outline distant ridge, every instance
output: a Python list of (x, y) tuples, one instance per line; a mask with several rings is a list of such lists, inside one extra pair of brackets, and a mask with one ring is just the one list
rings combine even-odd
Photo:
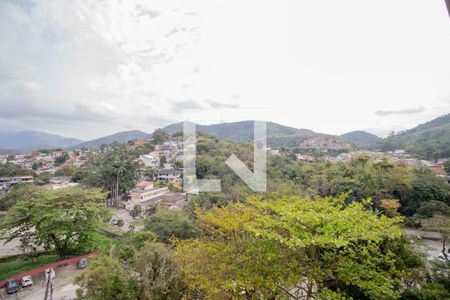
[(382, 150), (387, 151), (398, 149), (403, 149), (420, 157), (428, 159), (446, 158), (450, 157), (450, 114), (446, 114), (409, 130), (402, 132), (390, 137), (386, 138), (383, 142)]
[[(299, 129), (270, 122), (266, 122), (267, 128), (267, 146), (276, 148), (283, 147), (311, 148), (311, 145), (317, 144), (319, 148), (335, 147), (340, 148), (349, 148), (350, 146), (341, 138), (336, 136), (317, 133), (308, 129)], [(245, 121), (207, 125), (196, 125), (196, 131), (210, 134), (214, 136), (235, 142), (247, 142), (253, 140), (253, 127), (254, 121)], [(170, 133), (182, 132), (184, 123), (180, 122), (164, 127), (163, 130)]]
[(0, 149), (5, 150), (33, 150), (45, 148), (66, 148), (74, 145), (83, 142), (82, 140), (73, 138), (69, 138), (53, 134), (51, 134), (39, 131), (26, 131), (14, 132), (0, 131)]
[(341, 137), (352, 143), (356, 146), (360, 148), (373, 149), (378, 149), (382, 146), (381, 145), (383, 139), (373, 134), (363, 131), (352, 131), (341, 135)]
[(130, 131), (126, 131), (117, 133), (107, 136), (96, 139), (91, 140), (86, 142), (74, 145), (69, 148), (74, 149), (78, 149), (85, 148), (92, 149), (99, 148), (105, 144), (110, 144), (114, 142), (126, 143), (131, 140), (140, 139), (150, 139), (152, 135), (139, 130), (132, 130)]

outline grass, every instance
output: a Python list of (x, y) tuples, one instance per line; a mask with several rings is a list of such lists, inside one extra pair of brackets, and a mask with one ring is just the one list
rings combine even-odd
[(116, 226), (101, 222), (100, 224), (99, 222), (99, 228), (105, 231), (109, 232), (122, 236), (123, 232), (117, 227)]
[(6, 262), (0, 264), (0, 280), (3, 280), (15, 275), (35, 269), (60, 260), (60, 256), (51, 254), (49, 255), (44, 255), (32, 258), (23, 258), (12, 261)]

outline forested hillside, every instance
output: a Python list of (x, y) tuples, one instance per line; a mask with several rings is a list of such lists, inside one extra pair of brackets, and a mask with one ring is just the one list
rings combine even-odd
[[(267, 122), (267, 146), (278, 149), (283, 147), (290, 148), (334, 148), (347, 149), (351, 148), (349, 142), (337, 136), (318, 133), (308, 129), (299, 129), (278, 124), (271, 122)], [(254, 133), (253, 128), (253, 121), (244, 121), (240, 122), (225, 123), (210, 125), (196, 125), (196, 131), (206, 133), (223, 139), (235, 142), (243, 142), (252, 141)], [(183, 123), (176, 123), (163, 128), (164, 131), (171, 133), (182, 132), (183, 128)]]
[(450, 114), (447, 114), (409, 130), (391, 136), (384, 140), (382, 150), (387, 151), (398, 149), (404, 149), (423, 158), (432, 159), (450, 157)]

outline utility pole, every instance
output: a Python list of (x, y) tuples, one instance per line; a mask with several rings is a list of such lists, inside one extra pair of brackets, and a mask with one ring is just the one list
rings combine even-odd
[(46, 288), (44, 298), (44, 300), (52, 300), (53, 298), (53, 288), (55, 281), (55, 272), (53, 268), (50, 268), (45, 271), (46, 284)]

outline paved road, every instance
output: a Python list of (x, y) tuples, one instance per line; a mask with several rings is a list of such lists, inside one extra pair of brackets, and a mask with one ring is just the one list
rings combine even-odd
[[(425, 253), (427, 257), (437, 258), (440, 253), (442, 253), (442, 241), (440, 240), (420, 239), (421, 243), (416, 243), (416, 246), (420, 252)], [(405, 229), (406, 234), (408, 234), (412, 239), (416, 239), (418, 235), (419, 236), (423, 236), (423, 232), (417, 231), (419, 230), (409, 229)]]
[[(114, 218), (118, 219), (122, 219), (124, 222), (124, 226), (120, 227), (119, 229), (124, 232), (128, 231), (131, 224), (136, 223), (136, 219), (135, 221), (130, 215), (129, 211), (128, 211), (124, 209), (111, 209), (111, 212)], [(141, 230), (145, 227), (141, 225), (137, 225), (139, 226), (135, 226), (134, 231), (139, 231)]]
[[(77, 269), (75, 265), (70, 265), (61, 269), (56, 269), (56, 277), (54, 290), (53, 297), (54, 300), (70, 299), (74, 299), (76, 296), (76, 292), (77, 286), (73, 284), (75, 277), (79, 275), (83, 271), (78, 269)], [(44, 299), (45, 291), (46, 287), (44, 279), (42, 274), (33, 278), (34, 285), (31, 287), (21, 288), (19, 292), (11, 295), (7, 295), (5, 289), (2, 289), (0, 295), (0, 299), (29, 300), (33, 300)]]

